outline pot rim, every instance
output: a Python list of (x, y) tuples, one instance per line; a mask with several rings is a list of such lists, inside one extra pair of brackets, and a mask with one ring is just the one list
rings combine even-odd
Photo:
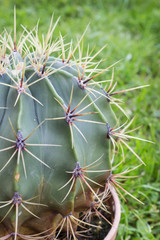
[(106, 237), (105, 236), (104, 240), (115, 240), (116, 238), (117, 233), (120, 220), (121, 216), (121, 207), (119, 198), (117, 193), (113, 186), (110, 186), (110, 190), (112, 198), (113, 201), (110, 201), (114, 203), (113, 204), (112, 209), (114, 213), (114, 218), (112, 226)]

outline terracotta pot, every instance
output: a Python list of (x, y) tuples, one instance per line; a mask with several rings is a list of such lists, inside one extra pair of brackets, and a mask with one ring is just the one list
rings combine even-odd
[(105, 236), (104, 240), (115, 240), (116, 238), (119, 224), (121, 215), (121, 208), (119, 199), (117, 194), (114, 188), (112, 186), (110, 189), (111, 193), (111, 197), (108, 201), (109, 206), (111, 206), (111, 211), (113, 215), (113, 219), (112, 226), (106, 237)]

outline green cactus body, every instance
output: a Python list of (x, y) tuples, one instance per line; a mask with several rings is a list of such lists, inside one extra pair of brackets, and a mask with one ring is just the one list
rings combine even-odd
[[(111, 147), (110, 142), (107, 138), (107, 121), (112, 128), (116, 123), (116, 119), (100, 85), (95, 83), (92, 79), (87, 80), (87, 76), (84, 72), (83, 66), (73, 61), (64, 61), (53, 56), (37, 55), (36, 51), (23, 57), (17, 49), (11, 50), (5, 57), (1, 56), (1, 63), (0, 87), (1, 105), (5, 108), (0, 110), (0, 181), (4, 183), (0, 185), (0, 203), (8, 201), (6, 205), (0, 209), (0, 216), (2, 220), (4, 232), (15, 235), (15, 239), (22, 234), (38, 233), (39, 229), (46, 230), (55, 225), (58, 216), (65, 217), (71, 214), (78, 214), (83, 210), (89, 208), (92, 203), (93, 199), (97, 197), (96, 191), (100, 186), (104, 185), (106, 179), (110, 172), (111, 166), (110, 158), (111, 156)], [(50, 224), (46, 226), (41, 218), (50, 219)], [(86, 88), (88, 80), (93, 84), (90, 90)], [(87, 165), (92, 169), (97, 171), (87, 171)], [(11, 227), (9, 229), (4, 227), (10, 223)], [(83, 75), (83, 79), (79, 80), (79, 74)], [(31, 199), (36, 197), (33, 204)], [(15, 214), (20, 213), (18, 217)], [(40, 218), (36, 220), (36, 216)]]

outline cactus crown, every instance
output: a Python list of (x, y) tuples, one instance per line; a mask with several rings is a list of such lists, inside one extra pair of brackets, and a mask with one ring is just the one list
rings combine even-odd
[[(58, 21), (53, 26), (53, 17), (46, 38), (40, 41), (38, 35), (38, 27), (35, 31), (29, 31), (24, 27), (24, 32), (17, 43), (16, 36), (16, 23), (14, 29), (14, 40), (6, 30), (0, 40), (1, 44), (0, 49), (0, 96), (1, 100), (0, 119), (0, 179), (1, 183), (0, 188), (0, 215), (1, 219), (0, 230), (1, 239), (51, 239), (72, 238), (76, 239), (81, 233), (78, 228), (96, 227), (87, 221), (86, 213), (93, 211), (102, 215), (98, 209), (102, 208), (104, 212), (108, 212), (103, 202), (108, 196), (108, 190), (115, 182), (111, 170), (117, 146), (120, 146), (123, 154), (123, 144), (141, 161), (140, 157), (132, 150), (126, 142), (131, 136), (125, 131), (131, 123), (118, 127), (116, 118), (111, 107), (111, 103), (115, 104), (120, 110), (124, 111), (112, 96), (116, 94), (136, 89), (136, 88), (115, 92), (113, 83), (114, 71), (114, 64), (102, 70), (98, 68), (100, 62), (94, 62), (95, 58), (100, 51), (92, 57), (88, 49), (85, 57), (82, 56), (81, 41), (84, 33), (74, 48), (71, 44), (64, 44), (62, 36), (56, 42), (51, 37)], [(110, 69), (112, 69), (112, 78), (109, 80), (93, 81)], [(79, 51), (79, 59), (75, 58), (75, 51)], [(104, 87), (105, 82), (109, 88)]]

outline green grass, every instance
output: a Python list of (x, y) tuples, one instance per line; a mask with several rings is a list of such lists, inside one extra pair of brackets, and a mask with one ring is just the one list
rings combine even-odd
[[(137, 175), (138, 179), (131, 179), (127, 180), (124, 186), (126, 189), (139, 199), (145, 203), (141, 205), (126, 195), (126, 203), (121, 199), (122, 207), (122, 215), (117, 240), (133, 240), (146, 239), (144, 240), (160, 239), (160, 225), (159, 221), (160, 209), (160, 170), (159, 166), (160, 160), (160, 149), (159, 145), (160, 139), (160, 101), (159, 97), (160, 91), (160, 73), (159, 69), (160, 59), (160, 30), (159, 26), (160, 18), (160, 2), (156, 0), (132, 0), (117, 0), (112, 1), (106, 0), (93, 1), (89, 0), (83, 1), (78, 0), (74, 1), (61, 0), (57, 1), (46, 0), (42, 0), (35, 2), (22, 0), (12, 1), (7, 0), (1, 1), (0, 18), (0, 32), (5, 26), (9, 31), (13, 26), (13, 7), (16, 3), (17, 11), (17, 20), (18, 32), (22, 31), (20, 25), (22, 24), (30, 29), (34, 27), (40, 17), (39, 27), (41, 32), (46, 32), (53, 12), (55, 16), (55, 21), (60, 14), (61, 19), (55, 31), (55, 37), (60, 31), (67, 41), (71, 38), (75, 39), (80, 36), (89, 22), (90, 24), (84, 40), (85, 50), (89, 41), (91, 48), (95, 46), (95, 51), (97, 51), (106, 44), (109, 44), (97, 58), (97, 60), (102, 58), (105, 60), (102, 64), (103, 68), (120, 59), (122, 61), (115, 67), (115, 81), (118, 81), (117, 90), (123, 89), (146, 84), (150, 84), (150, 87), (120, 96), (124, 101), (125, 108), (131, 118), (136, 116), (131, 128), (143, 126), (133, 134), (133, 135), (154, 141), (154, 144), (137, 141), (130, 141), (130, 145), (142, 158), (146, 165), (135, 170), (131, 175)], [(139, 164), (138, 160), (125, 148), (126, 159), (124, 164), (119, 166), (115, 172), (120, 172), (133, 167)], [(123, 124), (126, 120), (126, 118), (114, 107), (118, 117)], [(106, 79), (111, 75), (107, 73), (102, 76)]]

